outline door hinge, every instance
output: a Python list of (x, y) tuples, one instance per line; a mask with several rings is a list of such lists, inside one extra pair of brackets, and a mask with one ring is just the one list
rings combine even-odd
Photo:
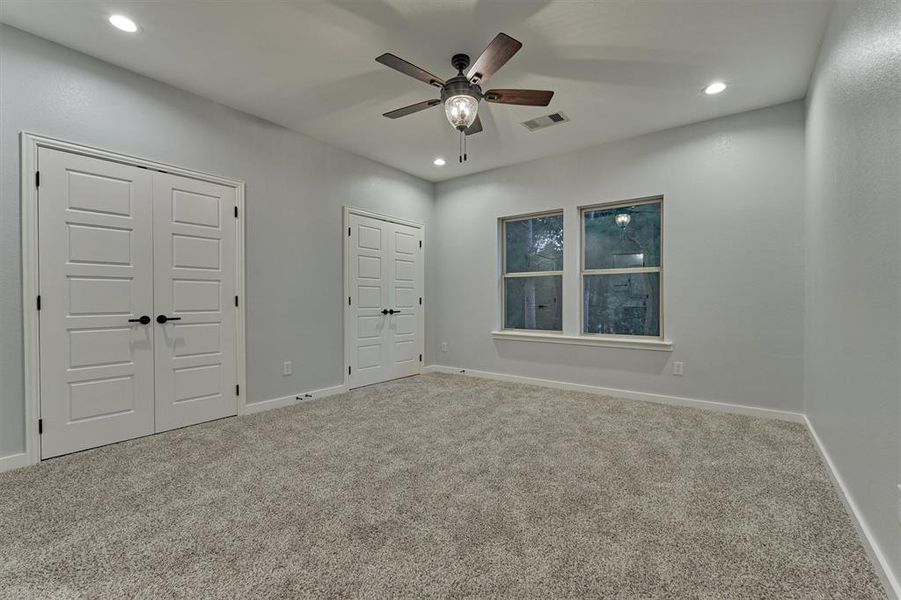
[(240, 388), (239, 384), (236, 384), (235, 389), (236, 387), (236, 396), (240, 396)]
[(348, 227), (348, 235), (350, 238), (351, 234), (351, 227)]
[(39, 419), (38, 422), (38, 431), (39, 435), (42, 435), (43, 431), (43, 419)]
[(41, 309), (41, 295), (38, 295), (36, 301), (36, 307), (39, 312)]
[(234, 208), (234, 217), (237, 218), (238, 218), (238, 208), (236, 205)]
[(422, 305), (422, 297), (419, 297), (419, 304)]
[(422, 248), (422, 240), (419, 240), (419, 247)]
[(234, 298), (234, 303), (235, 307), (238, 307), (239, 305), (239, 297), (236, 295)]
[(419, 361), (422, 362), (423, 358), (422, 354), (419, 354)]
[(351, 297), (348, 297), (348, 306), (351, 306)]
[(35, 174), (35, 186), (38, 187), (40, 186), (40, 171), (36, 171)]
[(351, 366), (348, 366), (348, 375), (352, 374), (351, 373)]

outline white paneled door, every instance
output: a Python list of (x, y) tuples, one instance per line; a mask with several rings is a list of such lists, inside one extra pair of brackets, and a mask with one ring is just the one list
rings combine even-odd
[(236, 413), (235, 273), (236, 258), (235, 189), (114, 162), (41, 147), (39, 152), (38, 229), (41, 457), (46, 458)]
[(348, 362), (348, 385), (353, 388), (420, 373), (423, 345), (422, 299), (424, 270), (421, 228), (355, 213), (348, 213), (347, 271), (348, 301), (345, 321)]
[[(154, 432), (154, 331), (149, 319), (153, 312), (152, 196), (152, 171), (58, 151), (41, 149), (39, 156), (41, 182), (38, 202), (39, 236), (41, 404), (42, 435), (41, 454), (45, 458)], [(145, 323), (135, 321), (146, 316)]]
[(236, 272), (234, 266), (236, 248), (235, 189), (228, 187), (164, 173), (154, 173), (154, 284), (156, 392), (156, 431), (162, 431), (237, 414), (235, 343)]

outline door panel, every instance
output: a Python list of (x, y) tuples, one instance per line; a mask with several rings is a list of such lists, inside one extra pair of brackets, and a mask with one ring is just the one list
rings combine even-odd
[(43, 148), (37, 154), (42, 183), (38, 189), (40, 322), (40, 411), (43, 422), (41, 457), (46, 458), (152, 433), (154, 429), (154, 398), (153, 327), (128, 321), (152, 313), (152, 177), (149, 171), (131, 166)]
[(161, 324), (154, 321), (157, 383), (156, 430), (162, 431), (237, 414), (236, 323), (235, 293), (236, 220), (233, 215), (236, 200), (234, 188), (164, 173), (155, 173), (153, 177), (154, 233), (154, 314), (178, 319)]
[(349, 222), (350, 234), (349, 245), (352, 255), (349, 263), (351, 288), (354, 292), (350, 306), (349, 339), (351, 346), (351, 372), (349, 376), (354, 388), (385, 380), (387, 356), (383, 336), (387, 323), (381, 312), (387, 305), (387, 290), (384, 275), (385, 268), (386, 246), (390, 232), (385, 222), (352, 215)]
[[(68, 307), (70, 316), (91, 316), (130, 315), (135, 301), (135, 283), (133, 277), (90, 277), (69, 275), (68, 280)], [(146, 300), (144, 304), (151, 304)], [(147, 305), (147, 309), (153, 308)], [(70, 261), (69, 265), (75, 264)]]
[[(348, 281), (351, 296), (346, 323), (351, 372), (348, 376), (348, 385), (352, 388), (415, 374), (420, 372), (423, 337), (421, 306), (423, 270), (420, 229), (366, 216), (351, 214), (348, 219), (349, 233)], [(382, 310), (400, 311), (396, 314), (382, 314)]]
[(423, 288), (422, 277), (423, 269), (420, 242), (422, 238), (420, 229), (400, 224), (392, 224), (392, 258), (393, 270), (391, 274), (390, 295), (390, 307), (401, 312), (389, 316), (388, 341), (390, 348), (392, 378), (409, 376), (420, 373), (423, 332), (420, 325), (422, 321), (420, 313), (422, 308), (419, 302)]

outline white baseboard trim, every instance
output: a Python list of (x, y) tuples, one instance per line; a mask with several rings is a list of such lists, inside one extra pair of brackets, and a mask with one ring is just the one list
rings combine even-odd
[[(344, 384), (268, 400), (246, 405), (240, 414), (244, 415), (251, 414), (322, 398), (339, 394), (348, 390)], [(32, 463), (25, 452), (12, 455), (0, 457), (0, 472), (9, 471), (41, 462)]]
[(3, 472), (13, 470), (33, 464), (29, 458), (27, 453), (24, 452), (16, 454), (0, 457), (0, 472)]
[(626, 399), (650, 402), (661, 404), (704, 409), (728, 413), (800, 423), (805, 423), (803, 413), (702, 400), (658, 394), (632, 391), (559, 381), (491, 372), (458, 368), (440, 365), (430, 365), (423, 368), (422, 373), (433, 372), (464, 375), (495, 380), (527, 384), (566, 390), (596, 394)]
[(293, 405), (308, 401), (320, 399), (346, 392), (348, 388), (342, 384), (325, 388), (262, 401), (245, 405), (243, 412), (240, 414), (246, 415), (284, 407)]
[(875, 569), (883, 584), (886, 594), (894, 600), (901, 600), (901, 584), (894, 575), (888, 561), (877, 544), (842, 478), (809, 418), (805, 415), (804, 420), (833, 483), (846, 509), (866, 551)]

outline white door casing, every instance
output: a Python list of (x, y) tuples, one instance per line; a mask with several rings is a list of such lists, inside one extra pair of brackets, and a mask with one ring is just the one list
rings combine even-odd
[[(25, 365), (25, 460), (16, 464), (33, 464), (45, 458), (236, 413), (245, 405), (244, 319), (243, 286), (243, 228), (237, 215), (243, 215), (243, 182), (32, 134), (22, 133), (22, 239)], [(160, 402), (160, 363), (168, 366), (173, 390), (181, 402)], [(178, 281), (217, 284), (220, 298), (215, 307), (204, 294)], [(156, 315), (180, 316), (153, 306), (168, 297), (168, 308), (184, 313), (180, 321), (157, 324)], [(178, 377), (180, 373), (192, 374), (193, 367), (205, 375), (214, 370), (223, 374), (217, 390), (210, 389), (211, 377)], [(210, 223), (209, 202), (189, 200), (218, 197), (219, 228)], [(165, 333), (170, 343), (167, 363), (156, 358)], [(155, 223), (167, 204), (170, 224)], [(176, 268), (161, 270), (157, 253)], [(161, 245), (155, 231), (163, 231), (170, 243)], [(173, 204), (173, 189), (185, 193)], [(154, 279), (169, 284), (166, 294)], [(145, 315), (149, 323), (129, 322)], [(217, 324), (220, 347), (215, 350)], [(215, 266), (217, 243), (219, 267)]]
[(345, 286), (347, 301), (345, 308), (345, 326), (346, 386), (353, 388), (420, 373), (424, 342), (423, 287), (424, 275), (423, 230), (420, 225), (352, 209), (345, 209)]
[(236, 363), (236, 283), (234, 263), (236, 241), (235, 188), (165, 173), (153, 173), (154, 214), (154, 308), (156, 384), (156, 431), (162, 431), (237, 414)]
[(46, 458), (147, 434), (154, 431), (154, 388), (153, 325), (128, 321), (153, 314), (152, 229), (152, 176), (150, 170), (43, 148), (38, 158), (42, 180), (39, 201), (39, 268), (41, 299), (40, 346), (43, 438), (41, 457)]

